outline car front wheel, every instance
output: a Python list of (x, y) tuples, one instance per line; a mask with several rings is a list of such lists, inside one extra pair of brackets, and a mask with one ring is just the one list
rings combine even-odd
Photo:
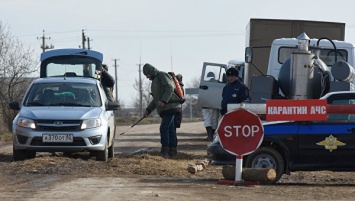
[(36, 154), (36, 152), (34, 151), (21, 150), (17, 150), (13, 149), (13, 160), (15, 161), (19, 161), (29, 159), (35, 158)]
[(96, 151), (96, 160), (99, 161), (107, 161), (108, 159), (108, 142), (106, 139), (106, 144), (104, 150), (102, 151)]
[(248, 168), (271, 168), (275, 170), (276, 171), (276, 175), (275, 179), (268, 181), (261, 182), (261, 183), (266, 184), (271, 184), (275, 183), (281, 178), (284, 173), (284, 161), (282, 157), (279, 152), (274, 149), (267, 147), (261, 147), (254, 152), (252, 153), (246, 158), (245, 165)]
[(115, 142), (114, 144), (115, 140), (115, 134), (114, 137), (113, 137), (111, 146), (108, 148), (108, 158), (113, 158), (114, 156), (114, 146)]

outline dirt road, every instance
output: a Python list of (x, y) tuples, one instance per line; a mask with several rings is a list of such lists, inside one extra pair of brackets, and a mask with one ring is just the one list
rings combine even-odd
[[(116, 168), (127, 161), (121, 155), (147, 150), (159, 149), (160, 145), (159, 140), (158, 125), (138, 125), (122, 135), (118, 135), (130, 127), (121, 127), (117, 128), (116, 145), (116, 157), (109, 163), (97, 162), (89, 158), (85, 158), (41, 157), (41, 153), (34, 159), (23, 162), (12, 162), (11, 145), (3, 146), (0, 151), (0, 200), (95, 200), (353, 200), (355, 196), (355, 178), (354, 173), (345, 172), (341, 173), (335, 173), (326, 171), (318, 172), (296, 172), (290, 176), (284, 175), (278, 184), (269, 186), (233, 186), (216, 184), (222, 178), (220, 167), (210, 166), (205, 170), (194, 175), (187, 173), (183, 166), (177, 176), (145, 175), (135, 175), (128, 172), (129, 167), (134, 168), (132, 163), (128, 165), (127, 173)], [(179, 148), (179, 154), (186, 153), (198, 156), (205, 157), (207, 143), (202, 121), (194, 123), (186, 123), (178, 130)], [(163, 161), (179, 163), (179, 160), (161, 159)], [(161, 168), (162, 173), (168, 169)], [(143, 160), (148, 156), (141, 156)]]

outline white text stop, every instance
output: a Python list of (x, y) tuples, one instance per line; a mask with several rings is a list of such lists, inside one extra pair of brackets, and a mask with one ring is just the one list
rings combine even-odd
[(252, 137), (256, 136), (254, 134), (258, 132), (259, 132), (260, 129), (259, 126), (253, 125), (252, 126), (246, 125), (242, 126), (239, 125), (235, 126), (225, 126), (224, 129), (225, 133), (224, 134), (225, 137), (232, 137), (233, 135), (233, 133), (235, 133), (235, 137), (239, 137), (240, 134), (244, 136), (245, 137)]

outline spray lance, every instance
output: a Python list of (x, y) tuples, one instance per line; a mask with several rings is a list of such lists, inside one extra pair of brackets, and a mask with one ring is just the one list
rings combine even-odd
[(125, 131), (120, 134), (121, 135), (123, 135), (132, 128), (145, 118), (146, 117), (143, 117), (140, 119), (129, 128)]

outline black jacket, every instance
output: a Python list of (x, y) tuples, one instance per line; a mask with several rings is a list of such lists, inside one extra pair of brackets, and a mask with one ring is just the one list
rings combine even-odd
[(115, 81), (113, 77), (106, 71), (102, 71), (101, 74), (101, 83), (103, 87), (107, 97), (109, 101), (113, 101), (113, 96), (111, 92), (111, 88), (113, 88), (115, 83)]

